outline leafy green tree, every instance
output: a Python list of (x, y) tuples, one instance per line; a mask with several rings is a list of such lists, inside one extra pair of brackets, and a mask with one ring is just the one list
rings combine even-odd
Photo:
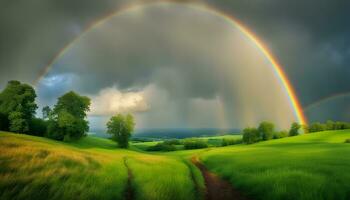
[(36, 95), (35, 91), (32, 86), (27, 84), (23, 84), (18, 81), (9, 81), (6, 87), (0, 94), (0, 111), (2, 118), (8, 118), (2, 122), (1, 128), (8, 130), (15, 132), (27, 133), (29, 130), (29, 125), (30, 120), (34, 117), (37, 106), (35, 102)]
[(86, 119), (90, 106), (90, 99), (87, 97), (78, 95), (78, 94), (72, 91), (67, 93), (60, 97), (52, 112), (50, 112), (50, 118), (48, 126), (48, 137), (58, 140), (68, 140), (72, 139), (76, 140), (86, 135), (86, 133), (89, 129), (88, 122)]
[(295, 136), (299, 135), (299, 131), (302, 126), (298, 123), (297, 122), (293, 122), (289, 131), (289, 136)]
[(258, 128), (258, 130), (263, 141), (264, 140), (269, 140), (273, 138), (274, 132), (274, 125), (273, 123), (264, 121), (265, 122), (261, 122)]
[(117, 114), (119, 115), (112, 116), (108, 122), (107, 123), (107, 133), (111, 134), (113, 139), (116, 141), (121, 148), (128, 148), (129, 142), (128, 142), (131, 135), (134, 130), (135, 125), (133, 116), (129, 114), (127, 115)]
[(335, 122), (331, 120), (327, 120), (326, 125), (325, 123), (326, 129), (327, 130), (336, 130), (336, 123)]
[(42, 115), (43, 119), (49, 119), (51, 115), (52, 111), (50, 107), (48, 106), (44, 106), (46, 107), (43, 107), (42, 111)]
[(243, 131), (243, 142), (247, 144), (250, 144), (255, 143), (259, 141), (260, 141), (260, 135), (258, 129), (254, 128), (245, 128)]
[(8, 119), (9, 119), (10, 124), (9, 129), (11, 132), (20, 133), (25, 133), (29, 131), (29, 124), (26, 120), (21, 112), (16, 112), (10, 112)]
[(310, 133), (323, 131), (326, 130), (326, 125), (319, 122), (314, 122), (316, 123), (311, 123), (313, 124), (309, 125), (309, 131)]

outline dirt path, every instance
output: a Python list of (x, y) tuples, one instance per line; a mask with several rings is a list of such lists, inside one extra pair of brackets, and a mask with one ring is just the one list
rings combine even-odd
[(198, 157), (192, 157), (191, 162), (199, 168), (202, 173), (203, 176), (205, 181), (206, 189), (205, 199), (208, 200), (249, 200), (244, 195), (237, 190), (233, 188), (231, 184), (230, 183), (226, 181), (221, 179), (221, 178), (207, 170), (205, 166), (199, 161)]
[(128, 165), (127, 161), (127, 157), (124, 157), (124, 164), (127, 169), (128, 173), (128, 177), (127, 184), (125, 192), (125, 199), (128, 200), (133, 200), (134, 198), (134, 190), (132, 186), (131, 180), (133, 179), (133, 175), (131, 170)]

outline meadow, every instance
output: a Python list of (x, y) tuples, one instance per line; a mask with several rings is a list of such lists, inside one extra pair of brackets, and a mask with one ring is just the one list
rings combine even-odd
[[(192, 150), (181, 150), (169, 152), (146, 152), (143, 148), (154, 144), (156, 142), (132, 143), (129, 150), (119, 149), (114, 141), (88, 136), (76, 142), (66, 143), (43, 138), (19, 134), (0, 132), (0, 199), (141, 199), (157, 199), (161, 200), (174, 199), (203, 199), (205, 188), (204, 180), (199, 170), (190, 161), (195, 155), (210, 170), (229, 182), (252, 199), (350, 199), (350, 144), (344, 141), (350, 138), (350, 129), (341, 131), (328, 131), (262, 142), (250, 145), (241, 144), (223, 147), (217, 147), (213, 142), (208, 148)], [(240, 136), (225, 136), (204, 138), (208, 143), (226, 137), (240, 137)]]
[[(116, 143), (107, 139), (87, 137), (75, 143), (64, 143), (38, 137), (0, 132), (0, 199), (123, 199), (129, 186), (135, 199), (196, 199), (195, 185), (191, 176), (192, 170), (187, 162), (174, 157), (146, 154), (135, 151), (118, 149)], [(132, 173), (132, 178), (128, 175), (128, 167)], [(128, 186), (128, 177), (132, 179)]]

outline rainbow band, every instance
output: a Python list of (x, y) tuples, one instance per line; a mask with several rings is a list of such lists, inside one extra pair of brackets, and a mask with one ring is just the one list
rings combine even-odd
[[(195, 9), (199, 9), (201, 10), (223, 18), (230, 24), (239, 29), (244, 36), (248, 39), (256, 46), (272, 65), (274, 71), (277, 76), (285, 89), (288, 96), (295, 115), (297, 119), (300, 124), (307, 124), (306, 116), (305, 118), (302, 108), (299, 102), (291, 84), (277, 60), (272, 54), (266, 46), (259, 40), (257, 36), (241, 23), (238, 20), (227, 14), (219, 11), (207, 5), (200, 3), (189, 3), (185, 4), (192, 7)], [(59, 58), (80, 38), (90, 30), (103, 23), (110, 18), (120, 15), (127, 12), (138, 8), (142, 8), (148, 5), (161, 4), (175, 4), (174, 2), (168, 1), (158, 1), (143, 3), (130, 4), (120, 8), (96, 21), (93, 22), (86, 27), (84, 31), (64, 47), (51, 61), (44, 69), (34, 84), (38, 84), (43, 77), (48, 73), (55, 61)]]
[(343, 93), (339, 93), (328, 96), (320, 99), (306, 106), (304, 110), (306, 111), (304, 112), (306, 112), (313, 109), (314, 108), (321, 105), (322, 104), (330, 101), (333, 100), (340, 98), (346, 98), (350, 97), (350, 92), (345, 92)]

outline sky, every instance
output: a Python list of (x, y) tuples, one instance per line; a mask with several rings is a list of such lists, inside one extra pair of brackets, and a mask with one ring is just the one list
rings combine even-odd
[(138, 128), (240, 128), (256, 125), (259, 121), (266, 120), (274, 121), (279, 127), (288, 127), (291, 122), (296, 120), (286, 92), (264, 56), (238, 29), (227, 22), (222, 16), (194, 8), (193, 4), (204, 4), (236, 18), (263, 41), (279, 61), (296, 92), (298, 98), (309, 121), (324, 121), (328, 119), (350, 121), (350, 30), (349, 12), (350, 2), (339, 0), (301, 1), (273, 0), (228, 1), (224, 0), (190, 1), (172, 1), (171, 6), (156, 4), (131, 10), (110, 18), (87, 32), (77, 40), (58, 58), (54, 62), (48, 73), (36, 85), (36, 81), (45, 68), (65, 46), (77, 37), (92, 23), (106, 15), (134, 1), (106, 0), (95, 1), (75, 0), (50, 0), (16, 1), (3, 0), (0, 7), (0, 88), (3, 88), (8, 80), (16, 79), (35, 85), (38, 95), (39, 106), (53, 105), (57, 97), (70, 90), (74, 90), (93, 99), (89, 116), (91, 128), (103, 128), (107, 118), (118, 112), (129, 112), (135, 115)]

